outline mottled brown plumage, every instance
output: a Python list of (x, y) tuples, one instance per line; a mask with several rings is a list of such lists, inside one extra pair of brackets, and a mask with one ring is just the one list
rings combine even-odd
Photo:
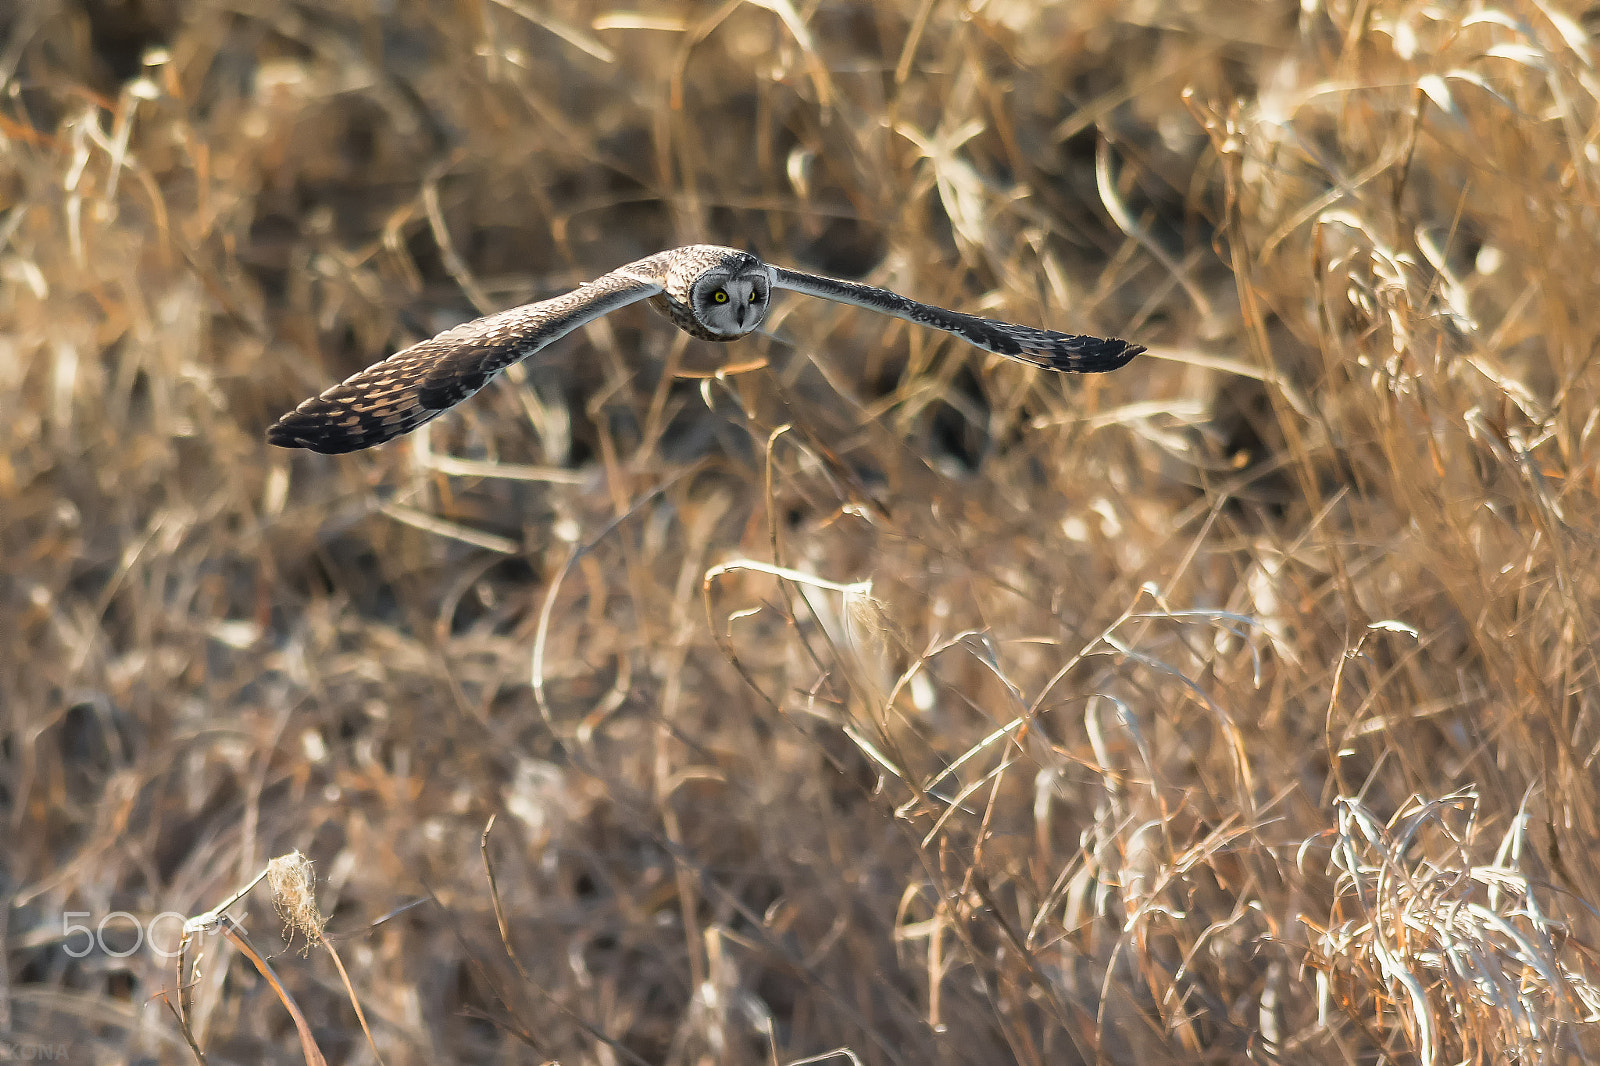
[(619, 268), (564, 295), (473, 320), (405, 349), (299, 405), (268, 429), (270, 443), (334, 454), (370, 447), (411, 431), (474, 394), (498, 372), (587, 323), (631, 303), (647, 300), (686, 332), (703, 339), (726, 343), (759, 328), (766, 317), (772, 289), (780, 288), (856, 305), (954, 334), (985, 350), (1050, 370), (1101, 373), (1124, 365), (1145, 348), (1119, 340), (1065, 334), (976, 317), (914, 301), (887, 290), (773, 267), (748, 253), (718, 246), (694, 245), (659, 253)]

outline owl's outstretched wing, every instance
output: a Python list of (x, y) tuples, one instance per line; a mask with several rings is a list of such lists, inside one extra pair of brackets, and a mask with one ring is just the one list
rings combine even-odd
[(271, 444), (333, 454), (373, 447), (412, 430), (473, 395), (498, 372), (578, 328), (614, 310), (661, 293), (658, 256), (625, 266), (560, 297), (511, 309), (468, 322), (405, 349), (300, 404), (269, 428), (267, 438)]
[(973, 316), (912, 300), (885, 289), (774, 267), (772, 280), (775, 287), (861, 307), (948, 332), (984, 350), (1040, 367), (1058, 371), (1095, 373), (1115, 370), (1146, 350), (1143, 346), (1121, 340), (1068, 334)]

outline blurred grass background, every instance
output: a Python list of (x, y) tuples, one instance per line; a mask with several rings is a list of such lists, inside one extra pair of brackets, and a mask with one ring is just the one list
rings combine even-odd
[[(1558, 3), (911, 0), (611, 0), (36, 0), (0, 10), (0, 807), (0, 1028), (9, 1049), (60, 1048), (70, 1062), (194, 1062), (183, 1027), (213, 1063), (305, 1061), (284, 1001), (224, 938), (204, 937), (181, 1027), (160, 996), (178, 977), (149, 947), (116, 957), (157, 914), (200, 915), (289, 850), (316, 862), (318, 900), (384, 1063), (792, 1063), (843, 1048), (860, 1063), (1577, 1062), (1600, 1056), (1597, 601), (1600, 175), (1595, 9)], [(749, 341), (708, 346), (637, 307), (577, 334), (420, 434), (374, 452), (330, 458), (268, 448), (262, 431), (282, 410), (401, 346), (476, 314), (555, 294), (633, 258), (703, 240), (983, 314), (1147, 343), (1153, 352), (1104, 379), (1047, 376), (892, 321), (794, 297)], [(236, 908), (329, 1062), (376, 1061), (329, 954), (287, 952), (265, 887)], [(119, 912), (96, 951), (63, 932)]]

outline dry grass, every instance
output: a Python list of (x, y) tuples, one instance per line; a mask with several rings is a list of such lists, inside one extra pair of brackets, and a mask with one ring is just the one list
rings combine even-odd
[[(1600, 1057), (1600, 675), (1600, 367), (1600, 85), (1590, 23), (1550, 4), (1274, 3), (762, 2), (43, 0), (0, 12), (0, 805), (4, 822), (0, 1052), (85, 1062), (330, 1062), (795, 1063), (831, 1053), (863, 1063), (1578, 1062)], [(267, 448), (262, 430), (279, 411), (404, 343), (475, 313), (545, 295), (662, 246), (709, 239), (971, 309), (1142, 341), (1155, 351), (1103, 380), (1047, 377), (886, 320), (792, 299), (763, 336), (728, 349), (691, 341), (639, 308), (590, 329), (405, 443), (335, 460)], [(63, 927), (117, 913), (193, 917), (189, 957), (88, 952)], [(312, 954), (283, 950), (267, 889), (209, 915), (274, 856), (298, 849), (316, 863), (292, 907)], [(106, 947), (127, 946), (128, 920), (110, 920)]]

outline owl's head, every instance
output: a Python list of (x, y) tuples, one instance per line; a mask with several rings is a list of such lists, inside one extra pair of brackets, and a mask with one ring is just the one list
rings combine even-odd
[(756, 257), (745, 253), (736, 253), (726, 257), (724, 261), (703, 271), (692, 283), (689, 293), (689, 302), (697, 324), (717, 339), (730, 339), (750, 333), (761, 325), (768, 311), (770, 296), (770, 273), (765, 264)]

